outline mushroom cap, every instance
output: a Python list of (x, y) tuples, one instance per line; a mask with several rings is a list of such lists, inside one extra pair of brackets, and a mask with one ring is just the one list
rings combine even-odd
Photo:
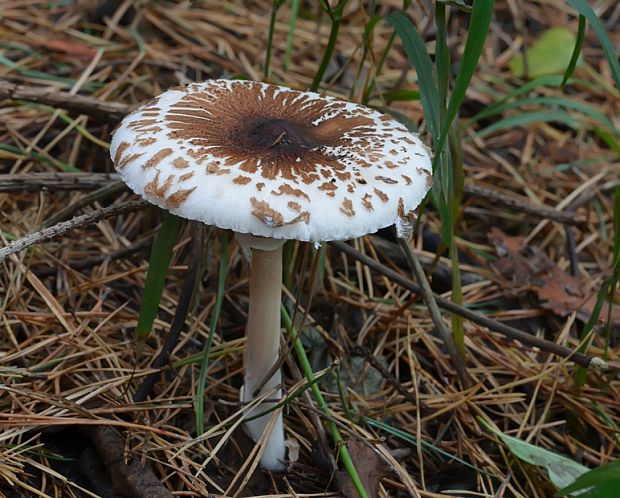
[(253, 81), (212, 80), (169, 89), (126, 116), (114, 133), (110, 151), (115, 167), (129, 187), (147, 200), (179, 216), (239, 232), (272, 238), (311, 241), (342, 240), (361, 236), (393, 224), (404, 234), (413, 218), (413, 212), (432, 185), (431, 158), (428, 149), (418, 137), (388, 115), (336, 98)]

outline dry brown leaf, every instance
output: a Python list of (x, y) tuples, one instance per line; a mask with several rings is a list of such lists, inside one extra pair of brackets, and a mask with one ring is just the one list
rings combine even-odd
[[(526, 245), (524, 237), (513, 237), (505, 235), (498, 227), (493, 227), (487, 235), (500, 257), (497, 261), (491, 264), (491, 268), (508, 280), (513, 294), (525, 291), (534, 292), (541, 301), (542, 306), (562, 317), (576, 311), (579, 319), (585, 322), (590, 318), (597, 301), (597, 290), (586, 288), (581, 280), (570, 275), (556, 266), (554, 262), (536, 247)], [(611, 316), (611, 321), (614, 326), (620, 326), (620, 310), (619, 306), (613, 306)], [(609, 310), (608, 303), (604, 303), (600, 317), (605, 320)]]
[[(390, 469), (382, 457), (374, 450), (362, 441), (356, 440), (348, 440), (347, 447), (365, 490), (370, 498), (377, 498), (379, 495), (379, 485), (382, 478), (389, 475)], [(346, 498), (358, 498), (359, 496), (349, 475), (343, 471), (336, 472), (335, 480), (339, 490)]]

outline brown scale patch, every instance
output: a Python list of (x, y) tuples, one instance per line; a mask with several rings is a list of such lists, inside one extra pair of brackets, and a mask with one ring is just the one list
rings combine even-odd
[(433, 181), (432, 174), (424, 168), (418, 167), (417, 166), (416, 170), (419, 174), (425, 177), (425, 185), (427, 190), (428, 190), (432, 187)]
[(178, 190), (169, 196), (164, 200), (166, 206), (170, 208), (177, 208), (187, 200), (187, 199), (196, 188), (195, 187), (188, 189), (182, 189)]
[(398, 167), (398, 165), (393, 162), (388, 160), (389, 161), (384, 161), (384, 163), (389, 169), (393, 169)]
[(114, 164), (117, 165), (119, 164), (122, 156), (127, 149), (130, 145), (129, 142), (123, 141), (119, 144), (114, 157)]
[(389, 200), (389, 196), (379, 189), (377, 188), (373, 188), (374, 192), (383, 202), (387, 202)]
[(123, 157), (120, 162), (116, 166), (118, 170), (122, 169), (130, 163), (134, 161), (140, 157), (144, 155), (144, 151), (139, 153), (131, 154), (131, 155)]
[(293, 201), (289, 201), (287, 204), (288, 207), (293, 210), (297, 212), (300, 212), (302, 207), (298, 202)]
[(256, 184), (256, 186), (259, 192), (265, 187), (265, 183), (261, 182), (260, 182)]
[(265, 224), (272, 227), (279, 227), (284, 225), (284, 219), (282, 213), (271, 208), (266, 201), (260, 201), (252, 196), (250, 200), (253, 208), (252, 214), (261, 220)]
[(159, 151), (153, 155), (150, 159), (145, 162), (142, 167), (146, 170), (155, 166), (164, 159), (172, 154), (173, 150), (170, 148), (164, 148)]
[(406, 184), (406, 185), (410, 185), (412, 183), (412, 179), (409, 176), (405, 175), (401, 175), (401, 177), (405, 180)]
[(297, 216), (285, 224), (294, 224), (302, 221), (307, 224), (308, 224), (310, 217), (310, 212), (306, 211), (303, 211)]
[(143, 147), (151, 145), (156, 142), (157, 142), (157, 139), (153, 137), (154, 138), (141, 138), (136, 141), (136, 142), (138, 145)]
[(241, 175), (234, 178), (233, 181), (234, 184), (244, 185), (249, 183), (252, 181), (251, 177)]
[[(132, 121), (127, 124), (127, 127), (134, 130), (139, 131), (144, 130), (144, 128), (147, 128), (152, 125), (157, 124), (158, 120), (156, 119), (137, 119), (139, 120)], [(142, 115), (141, 112), (140, 115)]]
[(271, 193), (277, 196), (284, 195), (289, 195), (306, 198), (310, 202), (310, 197), (306, 193), (299, 189), (296, 189), (287, 184), (283, 184), (278, 187), (278, 191), (271, 190)]
[(350, 193), (354, 193), (355, 189), (355, 185), (353, 184), (349, 184), (347, 187), (347, 191)]
[(204, 161), (208, 159), (208, 156), (207, 156), (203, 153), (196, 150), (190, 149), (186, 153), (194, 160), (195, 160), (197, 164), (201, 165)]
[(188, 161), (181, 157), (176, 157), (172, 162), (173, 167), (179, 169), (183, 169), (189, 167), (190, 165)]
[(381, 181), (387, 184), (397, 184), (398, 182), (398, 181), (393, 179), (393, 178), (382, 176), (375, 176), (375, 180)]
[(362, 200), (362, 204), (368, 211), (372, 211), (375, 209), (374, 208), (371, 201), (373, 197), (371, 193), (367, 193), (363, 196)]
[(166, 194), (174, 182), (175, 176), (173, 175), (168, 176), (165, 182), (160, 185), (160, 175), (161, 171), (158, 169), (156, 174), (152, 181), (146, 184), (144, 188), (144, 194), (166, 200), (165, 199)]
[(206, 168), (206, 172), (212, 174), (218, 175), (222, 175), (229, 174), (232, 170), (228, 168), (222, 168), (216, 163), (209, 163)]
[[(320, 180), (321, 169), (328, 169), (332, 176), (338, 172), (345, 174), (346, 165), (338, 158), (326, 152), (329, 148), (350, 148), (355, 140), (363, 140), (367, 143), (366, 152), (380, 149), (381, 141), (374, 136), (375, 128), (372, 119), (362, 115), (353, 115), (347, 112), (344, 102), (312, 99), (305, 93), (293, 91), (282, 91), (274, 86), (263, 87), (257, 83), (245, 82), (232, 82), (229, 88), (213, 86), (206, 91), (189, 93), (170, 109), (165, 118), (169, 138), (187, 141), (196, 148), (197, 154), (202, 156), (213, 155), (222, 158), (227, 165), (248, 173), (256, 173), (267, 179), (282, 178), (296, 182), (309, 184)], [(328, 113), (330, 118), (319, 120)]]
[(335, 192), (338, 188), (334, 183), (330, 182), (325, 182), (318, 187), (319, 190), (325, 191), (328, 196), (333, 197), (335, 196)]
[(189, 172), (184, 174), (179, 177), (180, 181), (185, 181), (189, 179), (194, 176), (195, 172), (196, 171), (191, 171)]
[(342, 203), (342, 207), (339, 210), (349, 217), (353, 217), (355, 215), (355, 211), (353, 207), (352, 201), (348, 198), (345, 197), (345, 198)]

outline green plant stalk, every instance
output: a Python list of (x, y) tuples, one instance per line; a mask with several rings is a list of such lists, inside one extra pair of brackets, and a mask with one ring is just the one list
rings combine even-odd
[(222, 242), (219, 271), (218, 274), (218, 283), (216, 301), (213, 309), (211, 315), (208, 338), (203, 350), (203, 357), (201, 363), (201, 367), (198, 379), (198, 385), (194, 404), (196, 432), (199, 437), (204, 431), (204, 399), (207, 373), (212, 343), (220, 313), (224, 295), (224, 288), (228, 267), (228, 234), (224, 233), (222, 237)]
[[(288, 332), (293, 343), (295, 352), (303, 372), (311, 386), (311, 390), (319, 408), (325, 415), (330, 416), (330, 411), (323, 397), (319, 387), (315, 381), (315, 377), (301, 341), (293, 325), (290, 317), (285, 307), (282, 304), (281, 309), (282, 321)], [(326, 422), (335, 445), (339, 449), (338, 453), (344, 467), (350, 477), (357, 492), (361, 498), (369, 498), (349, 453), (343, 438), (335, 423), (329, 417)]]
[(287, 36), (285, 52), (284, 61), (284, 72), (288, 72), (290, 64), (293, 47), (293, 43), (297, 20), (299, 14), (300, 4), (300, 0), (291, 0), (291, 13), (289, 23), (289, 30)]
[(264, 68), (263, 79), (266, 80), (269, 78), (269, 72), (271, 57), (275, 27), (277, 12), (284, 2), (284, 0), (273, 0), (270, 21), (268, 37), (265, 59)]
[[(449, 200), (452, 210), (452, 221), (450, 229), (450, 243), (449, 247), (451, 262), (452, 296), (452, 301), (457, 304), (463, 306), (462, 284), (458, 253), (458, 249), (455, 241), (457, 232), (463, 194), (464, 176), (462, 157), (462, 152), (459, 139), (457, 121), (455, 120), (450, 128), (448, 140), (447, 144), (450, 148), (450, 154), (452, 170), (452, 187), (449, 193)], [(466, 354), (464, 336), (463, 319), (460, 315), (452, 314), (451, 318), (453, 334), (456, 348), (460, 355), (464, 358)]]
[(323, 78), (324, 74), (331, 59), (334, 50), (340, 27), (342, 11), (348, 0), (340, 0), (338, 4), (333, 11), (329, 10), (329, 14), (332, 24), (329, 39), (320, 64), (319, 68), (316, 73), (309, 90), (312, 91), (317, 91)]

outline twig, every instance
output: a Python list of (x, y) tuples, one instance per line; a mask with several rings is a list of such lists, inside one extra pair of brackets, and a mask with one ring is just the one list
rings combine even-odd
[(28, 248), (36, 244), (52, 240), (80, 227), (95, 223), (107, 218), (148, 207), (148, 203), (144, 201), (135, 201), (118, 205), (114, 205), (86, 214), (74, 218), (68, 221), (59, 223), (51, 227), (42, 229), (17, 240), (5, 247), (0, 249), (0, 263), (9, 256)]
[[(437, 295), (433, 294), (438, 307), (459, 315), (492, 331), (497, 332), (511, 339), (519, 341), (531, 347), (536, 347), (564, 358), (571, 357), (575, 363), (586, 368), (600, 364), (597, 357), (591, 357), (544, 339), (539, 338), (469, 310)], [(417, 294), (422, 294), (422, 290), (419, 285), (371, 258), (359, 252), (345, 242), (333, 241), (331, 245), (374, 270), (382, 274), (399, 285)]]
[(56, 190), (94, 190), (119, 181), (119, 174), (97, 173), (67, 173), (53, 172), (49, 173), (10, 174), (0, 175), (0, 192), (29, 191), (37, 192), (43, 190), (51, 191)]
[(512, 207), (517, 210), (544, 218), (551, 219), (566, 224), (577, 225), (584, 221), (576, 219), (574, 213), (570, 213), (562, 211), (556, 211), (552, 209), (539, 207), (534, 206), (522, 200), (517, 199), (494, 190), (469, 183), (464, 184), (464, 191), (469, 194), (477, 195), (491, 201), (499, 202)]
[(465, 365), (464, 359), (457, 349), (453, 336), (444, 322), (440, 312), (438, 306), (423, 269), (417, 256), (410, 246), (409, 242), (403, 238), (398, 238), (399, 244), (404, 254), (410, 268), (413, 272), (418, 283), (424, 300), (429, 310), (434, 324), (442, 338), (446, 346), (451, 357), (459, 379), (462, 385), (465, 389), (469, 388), (471, 384)]
[(106, 185), (82, 197), (59, 211), (43, 222), (43, 227), (48, 227), (65, 220), (72, 216), (83, 207), (111, 196), (127, 190), (127, 186), (122, 181), (118, 180), (118, 181)]
[(14, 84), (6, 81), (0, 81), (0, 99), (26, 100), (65, 109), (94, 117), (101, 121), (111, 123), (115, 123), (119, 121), (135, 107), (126, 104), (113, 102), (106, 102), (96, 98), (82, 95), (75, 95), (68, 92), (60, 91), (47, 87)]

